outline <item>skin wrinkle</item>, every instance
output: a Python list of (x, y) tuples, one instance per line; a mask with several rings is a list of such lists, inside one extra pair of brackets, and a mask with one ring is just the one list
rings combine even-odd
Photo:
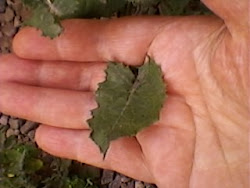
[[(195, 153), (198, 151), (194, 150), (194, 155), (194, 159), (192, 163), (192, 170), (191, 172), (189, 184), (191, 188), (191, 184), (192, 186), (194, 182), (192, 182), (192, 181), (194, 174), (195, 169), (194, 166), (195, 161), (197, 160), (195, 156), (196, 156)], [(190, 106), (192, 113), (193, 111), (194, 117), (193, 115), (194, 123), (196, 118), (195, 117), (196, 112), (195, 114), (195, 110), (192, 109), (192, 106)], [(197, 140), (197, 132), (196, 128), (194, 129), (196, 130), (195, 133), (196, 133), (195, 136), (196, 134), (195, 140)], [(198, 46), (199, 47), (195, 50), (199, 49), (199, 50), (199, 51), (203, 51), (198, 48), (201, 48)], [(196, 72), (198, 73), (200, 71), (197, 71), (197, 66), (196, 68)], [(199, 86), (199, 87), (201, 91), (201, 86)], [(197, 148), (197, 146), (195, 145), (196, 147), (194, 148)], [(198, 59), (201, 58), (200, 56)], [(200, 78), (199, 75), (198, 78)], [(214, 33), (213, 31), (212, 33)], [(195, 125), (197, 125), (196, 123)], [(194, 143), (196, 144), (196, 142)], [(188, 105), (188, 102), (187, 103)]]
[[(230, 166), (235, 166), (246, 163), (247, 165), (248, 159), (247, 157), (242, 157), (241, 155), (240, 160), (238, 156), (232, 156), (234, 153), (235, 148), (234, 150), (230, 151), (227, 151), (228, 155), (230, 158), (229, 160), (228, 158), (228, 163), (230, 163)], [(228, 136), (219, 130), (218, 129), (218, 134), (221, 139), (221, 140), (225, 140), (226, 139), (231, 143), (235, 143), (234, 146), (236, 149), (236, 147), (239, 148), (238, 146), (242, 143), (235, 141), (234, 140), (235, 138)], [(225, 150), (227, 150), (227, 149), (224, 145)], [(230, 147), (232, 147), (231, 144)], [(246, 136), (247, 138), (247, 135)]]
[[(119, 35), (118, 38), (115, 36), (107, 36), (103, 37), (99, 37), (99, 42), (96, 44), (100, 44), (97, 47), (97, 51), (101, 54), (106, 58), (106, 61), (111, 61), (109, 60), (116, 61), (118, 60), (116, 59), (126, 59), (127, 62), (127, 58), (123, 58), (119, 57), (119, 58), (116, 57), (112, 54), (107, 51), (107, 46), (105, 45), (105, 41), (110, 41), (110, 38), (113, 37), (112, 41), (120, 41), (121, 39)], [(139, 55), (142, 57), (139, 60), (138, 58), (135, 60), (133, 59), (130, 64), (138, 65), (138, 62), (142, 62), (144, 61), (146, 56), (147, 56), (147, 52), (149, 52), (149, 48), (150, 48), (152, 43), (154, 40), (158, 35), (161, 31), (163, 27), (164, 29), (165, 24), (169, 22), (169, 20), (168, 20), (157, 23), (159, 25), (153, 25), (154, 29), (155, 27), (154, 34), (150, 34), (152, 35), (147, 37), (152, 39), (148, 40), (150, 41), (146, 40), (147, 44), (144, 51), (145, 51), (144, 54)], [(109, 30), (112, 30), (111, 27), (113, 23), (111, 22), (109, 22), (103, 30), (104, 30), (103, 33), (108, 33)], [(123, 45), (118, 47), (120, 48), (119, 49), (124, 46), (124, 50), (130, 49), (130, 48), (126, 47), (131, 45), (130, 44), (126, 44), (126, 41), (123, 41)], [(135, 36), (135, 33), (136, 29), (131, 29), (131, 32), (132, 36)], [(131, 48), (131, 54), (133, 54), (135, 49)], [(136, 35), (141, 37), (140, 38), (143, 36), (140, 34)], [(143, 25), (141, 24), (140, 26), (142, 27)], [(126, 25), (130, 27), (132, 26)], [(109, 56), (106, 54), (110, 54)], [(148, 27), (147, 24), (146, 27)], [(117, 53), (120, 54), (122, 53)]]
[(90, 91), (95, 91), (95, 87), (97, 90), (97, 87), (94, 81), (95, 77), (97, 77), (98, 73), (93, 72), (95, 73), (90, 74), (89, 79), (90, 80), (88, 84), (89, 84), (88, 87)]
[[(78, 80), (79, 80), (77, 85), (79, 86), (77, 88), (80, 90), (85, 91), (90, 90), (91, 86), (90, 85), (92, 78), (92, 75), (90, 71), (86, 71), (86, 67), (82, 67), (80, 72)], [(91, 80), (90, 81), (90, 82), (88, 82), (87, 88), (85, 85), (86, 80)], [(86, 73), (88, 76), (88, 77), (85, 81), (85, 79), (82, 78), (86, 78)], [(83, 89), (84, 88), (86, 89)]]
[[(136, 138), (136, 139), (138, 142), (140, 146), (142, 153), (141, 151), (143, 158), (144, 163), (143, 161), (144, 165), (146, 162), (148, 165), (147, 170), (150, 172), (148, 173), (152, 175), (151, 176), (154, 181), (153, 182), (158, 184), (156, 180), (158, 179), (156, 178), (155, 177), (152, 170), (148, 170), (151, 169), (153, 169), (150, 164), (151, 164), (149, 160), (146, 158), (144, 154), (145, 152), (143, 149), (142, 145), (140, 143), (139, 139)], [(154, 126), (158, 126), (158, 124), (153, 124), (155, 125), (151, 125)], [(142, 133), (137, 133), (140, 134)]]
[(140, 149), (140, 154), (142, 161), (142, 163), (144, 167), (148, 173), (152, 178), (152, 182), (156, 182), (156, 179), (152, 172), (149, 170), (149, 165), (146, 165), (146, 163), (149, 164), (149, 163), (146, 157), (145, 156), (143, 149), (143, 148), (138, 140), (136, 136), (134, 137), (138, 144)]
[[(113, 141), (113, 144), (111, 141), (111, 145), (108, 151), (107, 152), (105, 159), (105, 165), (106, 163), (109, 167), (109, 169), (113, 170), (117, 169), (117, 164), (119, 164), (119, 160), (116, 156), (115, 157), (111, 151), (111, 149), (112, 151), (115, 147), (117, 151), (117, 144), (116, 141)], [(147, 174), (148, 178), (148, 181), (152, 183), (153, 181), (153, 176), (149, 177), (149, 173), (150, 174), (147, 167), (146, 168), (145, 163), (143, 159), (143, 155), (140, 151), (140, 155), (138, 155), (134, 156), (133, 154), (131, 155), (137, 158), (133, 158), (134, 161), (138, 161), (140, 164), (140, 169), (142, 169), (141, 166), (142, 164), (144, 168), (143, 173)], [(135, 149), (134, 151), (138, 154), (138, 150), (140, 146), (138, 142), (135, 142), (134, 141), (136, 141), (136, 138), (130, 138), (133, 139), (133, 145), (131, 146), (136, 148)], [(123, 148), (121, 145), (118, 149), (119, 150), (123, 150)], [(124, 142), (124, 139), (128, 139), (128, 137), (124, 138), (122, 138)], [(122, 173), (123, 173), (123, 171), (119, 171)], [(147, 173), (144, 172), (146, 171)], [(131, 140), (130, 141), (131, 143)]]
[[(237, 126), (238, 127), (240, 126), (242, 128), (246, 127), (246, 128), (248, 127), (244, 125), (246, 124), (241, 124), (241, 120), (240, 122), (239, 119), (243, 120), (247, 120), (248, 116), (246, 113), (245, 115), (243, 110), (243, 112), (239, 112), (235, 106), (234, 107), (233, 109), (226, 106), (225, 109), (223, 104), (222, 102), (221, 106), (217, 107), (216, 106), (216, 105), (213, 106), (209, 105), (209, 110), (212, 111), (216, 111), (212, 114), (215, 116), (220, 115), (219, 119), (226, 121), (226, 119), (230, 119), (230, 122)], [(235, 116), (231, 116), (232, 113)], [(218, 122), (222, 122), (224, 121), (219, 121), (218, 119)], [(230, 102), (232, 101), (228, 100), (226, 101), (230, 101)], [(226, 96), (225, 97), (226, 99)], [(238, 118), (239, 117), (241, 118)]]
[[(164, 22), (160, 25), (159, 25), (155, 35), (149, 43), (147, 47), (146, 53), (145, 53), (144, 57), (146, 57), (145, 60), (145, 62), (148, 56), (154, 59), (154, 58), (153, 54), (150, 54), (152, 46), (157, 38), (157, 37), (161, 35), (161, 34), (165, 29), (166, 25), (168, 25), (169, 21), (166, 21)], [(158, 62), (154, 62), (156, 63), (159, 65), (163, 73), (163, 71), (162, 64), (159, 64)]]
[[(192, 116), (192, 120), (194, 127), (193, 125), (194, 131), (194, 136), (195, 134), (194, 138), (194, 142), (193, 146), (194, 144), (194, 149), (192, 155), (194, 157), (190, 158), (192, 159), (191, 164), (191, 169), (189, 179), (189, 184), (188, 182), (189, 187), (191, 187), (191, 183), (194, 169), (194, 165), (196, 158), (196, 154), (195, 156), (197, 146), (196, 142), (197, 136), (196, 137), (197, 133), (197, 132), (195, 124), (195, 120), (194, 116)], [(191, 112), (191, 114), (194, 114), (192, 110), (192, 108), (187, 102), (186, 104)]]
[[(143, 164), (145, 169), (147, 170), (148, 174), (150, 174), (152, 178), (153, 181), (152, 182), (157, 182), (156, 180), (158, 179), (156, 178), (155, 178), (154, 174), (150, 171), (152, 170), (148, 170), (150, 169), (150, 162), (145, 155), (145, 151), (143, 149), (142, 145), (141, 145), (139, 140), (138, 140), (136, 136), (135, 137), (135, 138), (140, 148), (142, 161)], [(153, 124), (155, 125), (151, 125), (151, 126), (155, 126), (158, 124)], [(146, 165), (147, 164), (149, 165)]]
[[(206, 49), (211, 49), (210, 53), (206, 53), (206, 56), (204, 57), (201, 56), (197, 58), (197, 62), (200, 62), (202, 58), (203, 59), (209, 57), (207, 61), (204, 61), (208, 63), (212, 62), (211, 56), (212, 58), (213, 56), (213, 55), (218, 47), (218, 46), (222, 41), (222, 39), (224, 35), (220, 35), (223, 34), (225, 32), (225, 28), (223, 25), (221, 28), (210, 36), (210, 40), (208, 40), (212, 42), (201, 44), (202, 47), (199, 50), (199, 52), (204, 51), (204, 47)], [(214, 120), (210, 110), (209, 109), (209, 105), (206, 99), (204, 99), (205, 108), (209, 117), (212, 126), (218, 142), (217, 142), (219, 147), (221, 148), (222, 154), (224, 160), (229, 173), (230, 179), (233, 181), (232, 175), (228, 160), (223, 147), (220, 136), (219, 136), (217, 128)], [(219, 85), (217, 80), (214, 77), (214, 75), (212, 71), (209, 71), (209, 72), (212, 76), (209, 78), (213, 80), (213, 83), (208, 85), (217, 85), (216, 90), (218, 91), (219, 87), (217, 86)], [(206, 96), (207, 91), (203, 89), (205, 89), (203, 85), (200, 85), (201, 91), (203, 94), (203, 96)], [(211, 70), (209, 65), (205, 68), (209, 68), (206, 70)], [(223, 98), (223, 92), (224, 91), (219, 92)], [(213, 41), (216, 41), (214, 45), (213, 42)], [(199, 77), (199, 78), (203, 80), (202, 77)], [(199, 70), (199, 68), (197, 67), (195, 68)], [(199, 83), (203, 83), (201, 80)], [(199, 54), (203, 54), (201, 53), (196, 53)], [(220, 40), (217, 39), (219, 38)], [(211, 47), (212, 45), (212, 49)]]
[[(79, 146), (75, 148), (77, 148), (76, 151), (76, 160), (84, 162), (86, 162), (81, 159), (83, 159), (82, 155), (83, 157), (82, 153), (84, 145), (80, 144), (77, 145)], [(89, 149), (91, 148), (87, 147), (88, 151), (88, 152), (93, 153), (91, 152), (95, 153), (96, 147)], [(98, 162), (96, 159), (96, 164), (100, 163), (103, 160), (102, 157), (99, 157)], [(106, 161), (104, 167), (105, 168), (110, 168), (107, 163)], [(75, 143), (82, 143), (81, 141), (81, 137), (77, 137), (79, 138), (79, 141)], [(86, 129), (83, 133), (82, 131), (82, 134), (86, 134), (87, 130)], [(90, 131), (88, 131), (88, 136), (90, 133)], [(81, 136), (84, 137), (84, 136), (85, 135)]]
[[(244, 88), (243, 85), (242, 77), (240, 74), (240, 73), (236, 67), (236, 64), (229, 60), (230, 61), (225, 61), (229, 58), (226, 56), (221, 56), (221, 54), (226, 54), (225, 44), (224, 44), (220, 46), (222, 50), (219, 55), (215, 54), (216, 55), (215, 58), (223, 58), (223, 59), (219, 61), (222, 62), (218, 65), (219, 64), (211, 64), (211, 69), (217, 71), (211, 71), (214, 72), (214, 77), (218, 80), (226, 80), (229, 82), (233, 83), (232, 80), (237, 80), (237, 86), (236, 84), (232, 85), (235, 89), (237, 91), (237, 88)], [(239, 99), (237, 100), (242, 100), (242, 96), (244, 99), (244, 92), (239, 93), (239, 92), (232, 92), (228, 91), (230, 88), (223, 87), (223, 85), (221, 85), (222, 90), (229, 96), (235, 100), (230, 100), (232, 101), (236, 100), (233, 98), (237, 97)], [(221, 69), (223, 69), (225, 73), (220, 77), (218, 76), (220, 75), (215, 73)], [(227, 37), (226, 35), (225, 37)], [(226, 71), (228, 72), (225, 72)]]
[[(228, 127), (230, 127), (232, 130), (232, 126), (234, 126), (234, 128), (238, 128), (238, 126), (242, 125), (241, 124), (241, 123), (234, 121), (233, 121), (231, 117), (224, 115), (226, 114), (221, 113), (219, 114), (225, 117), (219, 117), (218, 119), (216, 115), (215, 120), (215, 121), (221, 125), (216, 128), (222, 132), (224, 131), (225, 133), (225, 130), (224, 129)], [(243, 132), (247, 130), (247, 126), (246, 128), (241, 131)], [(235, 134), (235, 131), (239, 131), (239, 129), (237, 129), (233, 131)], [(244, 125), (240, 127), (242, 129), (242, 128)]]
[[(168, 168), (169, 168), (168, 171), (172, 171), (172, 173), (177, 173), (178, 171), (178, 170), (176, 171), (174, 167), (171, 166), (173, 165), (169, 165)], [(166, 186), (165, 182), (160, 182), (163, 181), (164, 181), (164, 179), (160, 179), (162, 180), (157, 182), (159, 183), (156, 185), (162, 185), (158, 187), (164, 187)], [(159, 172), (155, 174), (157, 175), (162, 174), (164, 174), (164, 170), (162, 170), (162, 172), (157, 169), (157, 166), (155, 166), (155, 170), (153, 170), (157, 172), (157, 171)], [(174, 145), (176, 145), (171, 149), (175, 148), (175, 149), (179, 150), (180, 148), (177, 147), (177, 149), (176, 147), (178, 143), (177, 144), (178, 140), (175, 137), (174, 141)], [(169, 150), (166, 154), (166, 156), (171, 155), (171, 150)], [(191, 173), (192, 164), (190, 164), (190, 169), (187, 170), (190, 171), (190, 175)], [(183, 177), (180, 177), (182, 180), (183, 182)], [(151, 169), (154, 169), (152, 166)], [(172, 185), (168, 185), (169, 187)], [(164, 128), (163, 126), (162, 128)], [(188, 179), (187, 181), (189, 181)], [(162, 160), (162, 157), (161, 158)]]
[[(244, 50), (238, 50), (240, 51), (239, 55), (234, 55), (234, 57), (236, 57), (234, 64), (233, 62), (234, 67), (236, 67), (238, 63), (239, 66), (238, 71), (235, 72), (238, 73), (239, 77), (241, 81), (240, 83), (241, 83), (246, 93), (247, 93), (249, 86), (249, 82), (247, 81), (249, 78), (250, 77), (246, 78), (248, 79), (244, 78), (244, 75), (249, 75), (248, 72), (247, 66), (250, 64), (244, 62), (249, 62), (249, 60), (247, 60), (247, 57)], [(245, 42), (243, 41), (236, 41), (232, 40), (231, 43), (235, 43), (236, 44), (238, 49), (244, 49)], [(234, 54), (235, 52), (228, 49), (230, 52), (230, 54)], [(244, 60), (245, 58), (246, 60)], [(245, 81), (246, 79), (246, 83)], [(239, 43), (241, 44), (238, 44)]]
[(42, 86), (43, 75), (42, 77), (44, 70), (45, 65), (42, 61), (41, 63), (38, 63), (38, 67), (39, 66), (37, 70), (37, 76), (38, 74), (37, 79), (37, 84), (34, 86), (38, 85), (36, 86)]
[(62, 40), (58, 40), (55, 42), (56, 46), (56, 53), (58, 54), (58, 58), (59, 60), (63, 60), (64, 58), (63, 59), (64, 55), (63, 55), (65, 52), (65, 47), (61, 44), (66, 42), (64, 40), (66, 39), (60, 39)]
[[(221, 147), (223, 152), (225, 153), (224, 148), (221, 146), (223, 146), (222, 143), (219, 133), (218, 132), (220, 131), (218, 129), (220, 128), (216, 127), (215, 127), (217, 132), (215, 133), (218, 133), (218, 138), (219, 138)], [(232, 179), (232, 174), (231, 170), (229, 166), (229, 161), (227, 160), (229, 160), (227, 156), (224, 154), (224, 156), (227, 162), (228, 167), (231, 177)], [(224, 111), (222, 114), (220, 111), (220, 115), (225, 114)], [(209, 108), (207, 109), (211, 112), (213, 109), (212, 110)], [(211, 116), (213, 117), (212, 113)], [(217, 83), (218, 83), (218, 82), (216, 79)], [(225, 115), (224, 115), (225, 117), (227, 116)], [(222, 93), (223, 95), (223, 90)], [(217, 115), (216, 113), (215, 115)], [(231, 162), (230, 163), (231, 165)]]
[(35, 82), (37, 83), (32, 86), (37, 86), (35, 85), (39, 86), (43, 85), (41, 83), (41, 77), (43, 76), (41, 76), (43, 64), (42, 62), (37, 64), (38, 66), (38, 67), (35, 72), (35, 73), (37, 76)]

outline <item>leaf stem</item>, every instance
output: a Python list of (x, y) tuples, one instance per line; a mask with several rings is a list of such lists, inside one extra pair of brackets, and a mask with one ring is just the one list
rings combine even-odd
[(56, 15), (59, 16), (61, 15), (60, 11), (55, 7), (51, 1), (52, 0), (46, 0), (46, 3), (49, 7), (51, 12)]

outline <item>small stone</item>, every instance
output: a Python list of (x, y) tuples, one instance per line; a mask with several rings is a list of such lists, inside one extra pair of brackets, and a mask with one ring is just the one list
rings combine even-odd
[(109, 170), (103, 170), (103, 172), (101, 180), (101, 184), (104, 185), (109, 183), (113, 180), (114, 176), (114, 172)]
[(135, 181), (135, 188), (145, 188), (144, 184), (140, 181)]
[(22, 8), (20, 12), (21, 18), (22, 22), (23, 21), (29, 18), (31, 14), (31, 10), (30, 12), (27, 8)]
[(9, 126), (0, 124), (0, 127), (1, 131), (6, 133), (6, 132), (9, 128)]
[(6, 1), (4, 0), (0, 0), (0, 13), (3, 13), (5, 11), (6, 5)]
[(135, 187), (135, 183), (134, 180), (130, 182), (128, 182), (127, 187), (128, 188), (134, 188)]
[(3, 13), (0, 13), (0, 23), (1, 21), (0, 27), (4, 21), (5, 16), (4, 15)]
[(29, 139), (33, 141), (35, 137), (35, 130), (31, 130), (28, 134), (27, 137), (28, 135)]
[(8, 116), (4, 115), (2, 115), (0, 119), (0, 124), (5, 125), (9, 124), (8, 123)]
[(115, 179), (109, 184), (108, 188), (120, 188), (121, 186), (121, 177), (118, 175), (116, 175)]
[(6, 132), (6, 137), (11, 137), (9, 136), (15, 135), (15, 133), (13, 129), (9, 128)]
[(7, 0), (7, 5), (12, 6), (14, 2), (13, 0)]
[(18, 130), (14, 130), (14, 135), (19, 135), (20, 131)]
[(7, 7), (4, 15), (5, 19), (5, 22), (9, 22), (13, 20), (14, 18), (14, 11), (9, 7)]
[(24, 125), (20, 128), (20, 130), (22, 134), (26, 134), (30, 131), (36, 128), (38, 124), (39, 123), (37, 123), (30, 121), (26, 121)]
[(23, 120), (19, 119), (14, 119), (10, 118), (9, 121), (10, 128), (15, 129), (13, 130), (19, 129), (19, 127), (23, 124)]
[(27, 137), (23, 137), (19, 135), (17, 135), (21, 137), (19, 137), (22, 141), (23, 142), (29, 142), (29, 138)]
[(14, 21), (14, 27), (20, 27), (21, 25), (20, 16), (15, 16)]
[(15, 29), (17, 28), (15, 28), (13, 23), (10, 22), (8, 23), (4, 26), (3, 25), (2, 30), (3, 34), (9, 37), (13, 37), (15, 34), (17, 30)]
[(4, 54), (11, 52), (10, 51), (11, 45), (11, 41), (12, 41), (9, 37), (5, 36), (1, 38), (0, 39), (0, 45), (1, 43), (0, 48), (0, 52)]
[(14, 10), (16, 14), (16, 15), (20, 15), (21, 13), (22, 7), (23, 9), (22, 2), (20, 1), (15, 1), (12, 5), (12, 7)]
[(145, 188), (157, 188), (155, 185), (147, 183), (144, 183)]
[(11, 38), (10, 38), (6, 36), (5, 36), (0, 39), (2, 39), (1, 42), (1, 47), (4, 48), (10, 48), (11, 42)]
[(127, 186), (126, 183), (121, 183), (121, 184), (120, 188), (128, 188), (128, 184)]
[(126, 183), (130, 181), (132, 179), (123, 175), (121, 175), (121, 181), (122, 183)]
[(4, 13), (0, 13), (0, 20), (1, 24), (0, 27), (4, 21), (5, 18)]

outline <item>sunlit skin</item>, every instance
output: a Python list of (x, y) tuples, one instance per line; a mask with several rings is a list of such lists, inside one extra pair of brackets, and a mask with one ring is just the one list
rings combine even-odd
[[(62, 22), (65, 30), (61, 36), (53, 40), (41, 36), (40, 32), (32, 28), (24, 28), (16, 36), (13, 43), (14, 54), (0, 56), (0, 112), (41, 123), (36, 133), (36, 141), (40, 148), (53, 155), (76, 160), (99, 167), (113, 170), (134, 178), (155, 184), (161, 188), (182, 188), (189, 187), (200, 188), (249, 187), (249, 155), (248, 151), (249, 115), (249, 56), (248, 14), (249, 0), (244, 0), (204, 0), (204, 3), (218, 16), (162, 17), (128, 17), (119, 19), (103, 20), (69, 20)], [(104, 71), (108, 61), (116, 61), (131, 65), (141, 65), (147, 55), (151, 56), (161, 67), (164, 76), (164, 80), (168, 86), (167, 90), (168, 96), (161, 111), (160, 120), (153, 125), (138, 133), (136, 137), (122, 138), (112, 142), (104, 161), (97, 145), (89, 138), (90, 131), (86, 122), (91, 116), (90, 110), (97, 107), (94, 95), (99, 83), (105, 79)]]

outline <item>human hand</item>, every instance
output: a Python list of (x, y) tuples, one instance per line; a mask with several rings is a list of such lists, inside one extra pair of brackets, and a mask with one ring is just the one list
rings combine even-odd
[[(214, 16), (172, 17), (148, 17), (126, 18), (110, 20), (68, 20), (63, 23), (65, 30), (62, 36), (52, 40), (40, 36), (39, 32), (34, 29), (28, 28), (23, 29), (15, 38), (13, 46), (16, 55), (0, 56), (0, 112), (42, 123), (36, 133), (36, 141), (42, 149), (54, 155), (76, 160), (103, 168), (115, 170), (131, 177), (156, 184), (161, 187), (248, 187), (249, 168), (248, 141), (248, 99), (249, 67), (247, 35), (247, 0), (242, 0), (235, 5), (236, 1), (226, 2), (221, 0), (213, 1), (205, 1), (224, 21)], [(104, 161), (97, 146), (89, 137), (90, 132), (86, 120), (92, 116), (90, 112), (96, 105), (93, 92), (98, 88), (98, 83), (104, 80), (105, 62), (111, 60), (133, 65), (143, 62), (147, 53), (161, 66), (168, 89), (168, 97), (161, 112), (160, 120), (153, 125), (140, 132), (135, 138), (122, 138), (112, 142)]]

